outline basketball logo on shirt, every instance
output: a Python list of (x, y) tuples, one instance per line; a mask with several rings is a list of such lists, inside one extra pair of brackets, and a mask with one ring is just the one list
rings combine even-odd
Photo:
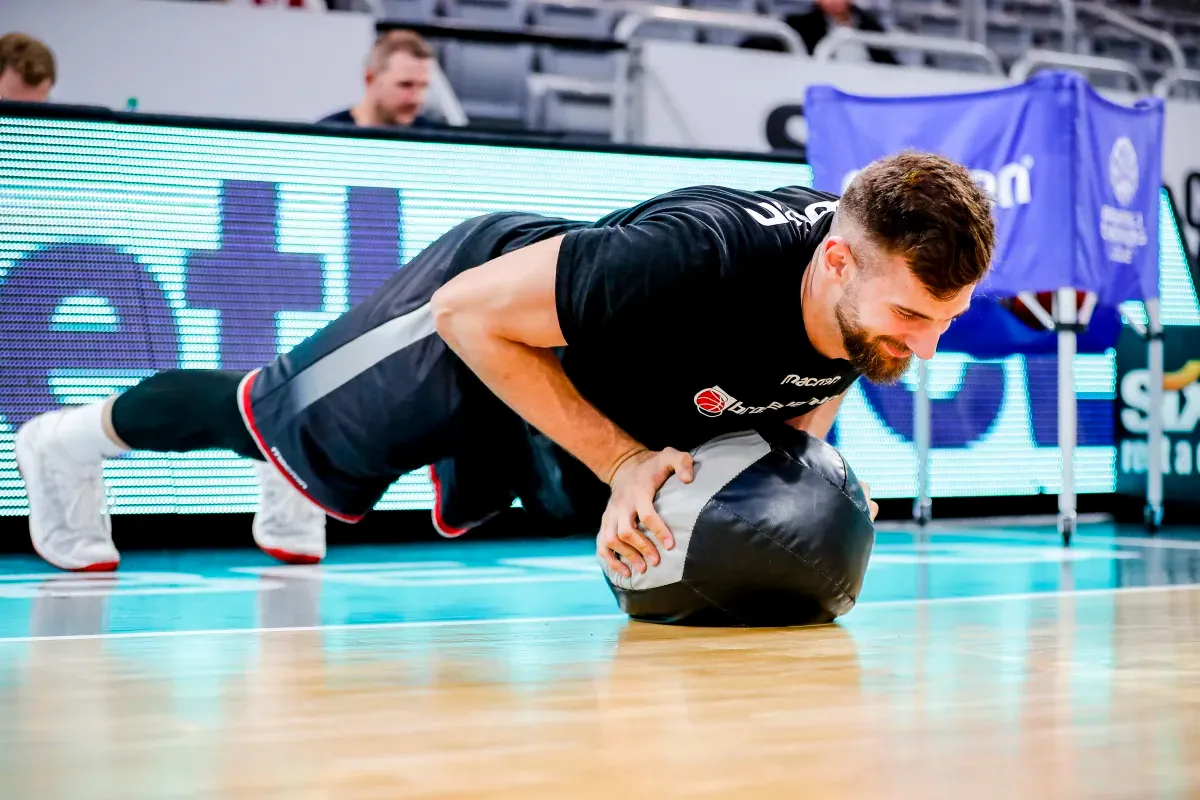
[[(835, 399), (836, 395), (821, 397), (813, 397), (806, 400), (795, 400), (787, 402), (775, 401), (763, 406), (747, 406), (719, 387), (719, 385), (702, 390), (694, 395), (694, 403), (701, 414), (708, 417), (717, 417), (726, 411), (735, 415), (758, 414), (789, 408), (797, 408), (818, 406)], [(823, 385), (832, 379), (797, 379), (811, 381), (813, 385)], [(798, 376), (787, 376), (791, 378)]]
[(732, 402), (736, 402), (731, 396), (719, 387), (715, 386), (710, 388), (703, 389), (694, 396), (694, 402), (698, 409), (703, 415), (711, 417), (719, 416)]

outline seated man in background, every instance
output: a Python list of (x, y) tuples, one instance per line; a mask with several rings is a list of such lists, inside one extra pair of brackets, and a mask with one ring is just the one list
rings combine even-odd
[(427, 127), (434, 124), (421, 114), (429, 89), (434, 53), (427, 41), (413, 31), (395, 30), (381, 35), (376, 41), (368, 56), (365, 75), (365, 91), (362, 100), (354, 107), (325, 117), (319, 122), (363, 126), (406, 127)]
[(27, 102), (46, 102), (56, 79), (55, 61), (52, 51), (42, 42), (25, 34), (13, 32), (0, 37), (0, 100)]
[[(783, 21), (799, 34), (809, 53), (813, 53), (818, 43), (827, 36), (832, 29), (839, 26), (870, 32), (886, 32), (876, 14), (853, 4), (850, 0), (815, 0), (813, 9), (809, 13), (788, 15)], [(870, 48), (848, 44), (839, 49), (837, 61), (869, 61), (886, 64), (899, 64), (891, 50)], [(753, 36), (744, 40), (741, 46), (746, 48), (782, 51), (782, 46), (778, 39), (768, 36)]]

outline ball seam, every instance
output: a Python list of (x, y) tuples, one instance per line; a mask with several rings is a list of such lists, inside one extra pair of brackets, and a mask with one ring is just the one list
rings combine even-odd
[[(785, 450), (777, 448), (772, 448), (772, 452), (777, 452), (786, 458), (803, 467), (823, 479), (832, 487), (836, 489), (853, 504), (855, 508), (869, 517), (869, 513), (860, 508), (854, 498), (850, 495), (845, 486), (840, 486), (819, 470), (799, 459)], [(843, 466), (843, 474), (848, 485), (849, 475), (849, 466), (839, 451), (838, 456)]]
[(711, 503), (722, 508), (731, 515), (738, 519), (773, 543), (784, 552), (800, 560), (824, 578), (834, 588), (853, 604), (857, 602), (856, 597), (839, 581), (833, 578), (813, 562), (788, 548), (764, 530), (748, 520), (723, 503), (714, 499)]

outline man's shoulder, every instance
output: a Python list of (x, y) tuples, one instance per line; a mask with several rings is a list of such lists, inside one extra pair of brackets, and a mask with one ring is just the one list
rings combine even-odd
[(683, 228), (698, 224), (713, 232), (715, 239), (724, 243), (738, 242), (743, 247), (764, 247), (772, 249), (797, 245), (807, 241), (810, 231), (828, 214), (836, 208), (838, 196), (798, 185), (768, 190), (754, 191), (714, 185), (704, 185), (685, 188), (661, 195), (633, 209), (628, 209), (623, 219), (611, 220), (621, 224), (652, 218), (674, 220)]
[(834, 208), (840, 199), (840, 195), (801, 185), (790, 185), (773, 189), (756, 192), (766, 197), (786, 204), (799, 210), (818, 204)]
[(761, 210), (765, 206), (781, 206), (802, 211), (816, 204), (823, 204), (831, 208), (835, 206), (839, 196), (800, 185), (791, 185), (769, 190), (746, 190), (717, 185), (699, 185), (676, 190), (657, 196), (638, 207), (648, 211), (693, 210), (699, 212), (718, 210), (738, 211), (740, 217), (745, 217), (744, 212)]
[(718, 185), (694, 185), (673, 190), (654, 196), (635, 205), (616, 210), (585, 226), (591, 228), (647, 226), (668, 241), (683, 236), (700, 236), (725, 248), (742, 252), (761, 247), (775, 250), (804, 243), (818, 221), (836, 207), (837, 196), (800, 186), (788, 186), (773, 190), (755, 191)]
[(851, 6), (851, 13), (856, 17), (859, 29), (864, 30), (880, 32), (886, 32), (878, 15), (871, 9), (862, 7), (856, 4)]
[(795, 13), (786, 15), (784, 19), (785, 23), (795, 28), (801, 26), (811, 26), (815, 24), (826, 24), (824, 12), (817, 6), (815, 6), (807, 12)]
[(799, 185), (790, 185), (774, 189), (754, 192), (756, 200), (754, 207), (746, 209), (751, 218), (761, 226), (781, 225), (786, 221), (792, 223), (792, 228), (805, 235), (821, 220), (836, 209), (839, 199), (838, 195)]
[(785, 19), (785, 23), (798, 32), (804, 40), (807, 48), (811, 53), (817, 41), (827, 33), (829, 23), (820, 7), (815, 7), (808, 12), (788, 15)]
[(344, 110), (336, 112), (318, 120), (318, 124), (339, 124), (358, 125), (352, 114), (350, 109), (344, 109)]

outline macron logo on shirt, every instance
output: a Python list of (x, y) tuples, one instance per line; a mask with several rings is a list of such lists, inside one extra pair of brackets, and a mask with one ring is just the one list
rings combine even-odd
[(810, 387), (820, 387), (834, 385), (841, 379), (837, 377), (819, 378), (803, 377), (793, 374), (789, 374), (781, 382), (781, 384), (788, 384), (803, 388)]

